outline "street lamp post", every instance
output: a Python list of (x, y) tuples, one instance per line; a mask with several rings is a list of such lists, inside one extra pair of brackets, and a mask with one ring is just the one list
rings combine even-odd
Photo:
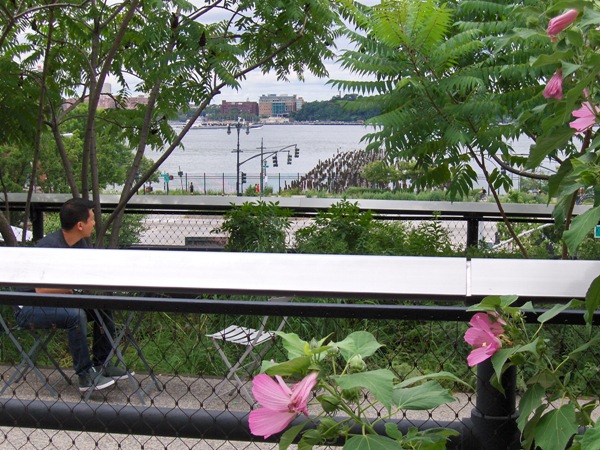
[[(240, 186), (240, 143), (240, 130), (244, 127), (244, 123), (238, 119), (234, 126), (237, 132), (237, 146), (236, 150), (233, 150), (237, 153), (236, 174), (236, 195), (241, 197)], [(229, 124), (227, 128), (227, 135), (231, 134), (231, 124)], [(249, 134), (250, 130), (248, 123), (246, 126), (246, 134)]]

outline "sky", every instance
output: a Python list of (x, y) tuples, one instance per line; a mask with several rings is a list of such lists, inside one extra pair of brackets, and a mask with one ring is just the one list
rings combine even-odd
[[(275, 73), (262, 74), (261, 70), (256, 70), (248, 74), (245, 80), (240, 81), (241, 86), (240, 90), (223, 89), (221, 94), (215, 97), (212, 104), (219, 104), (224, 100), (231, 102), (238, 101), (258, 101), (261, 95), (275, 94), (280, 95), (284, 94), (301, 96), (305, 102), (309, 102), (330, 99), (334, 96), (345, 92), (341, 92), (326, 83), (330, 79), (352, 79), (353, 75), (343, 69), (336, 61), (324, 61), (330, 76), (326, 78), (318, 78), (306, 72), (304, 81), (300, 81), (295, 74), (291, 74), (288, 81), (278, 81)], [(349, 48), (349, 41), (337, 40), (336, 44), (338, 52)], [(381, 0), (358, 0), (364, 4), (370, 6), (379, 3)], [(109, 77), (109, 82), (113, 87), (118, 84), (113, 77)], [(135, 86), (135, 80), (130, 80), (131, 86)], [(220, 16), (208, 16), (209, 20)]]
[(282, 95), (280, 94), (297, 95), (307, 102), (323, 100), (329, 100), (340, 92), (332, 86), (327, 84), (329, 78), (334, 79), (338, 78), (342, 79), (351, 77), (349, 73), (342, 71), (338, 64), (328, 61), (327, 66), (329, 73), (328, 78), (318, 78), (310, 74), (305, 74), (305, 81), (299, 81), (295, 75), (289, 76), (289, 82), (277, 81), (275, 73), (271, 73), (264, 75), (259, 71), (255, 71), (248, 76), (246, 80), (241, 81), (242, 88), (238, 91), (227, 89), (223, 89), (221, 94), (215, 98), (215, 102), (219, 103), (223, 100), (230, 101), (258, 101), (261, 95), (274, 94)]
[[(224, 89), (222, 94), (217, 97), (213, 103), (219, 103), (223, 100), (230, 101), (258, 101), (261, 95), (274, 94), (280, 94), (297, 95), (307, 102), (323, 100), (328, 100), (341, 93), (326, 82), (330, 79), (352, 79), (353, 75), (349, 72), (341, 68), (340, 64), (334, 61), (326, 61), (326, 66), (330, 76), (326, 78), (318, 78), (306, 72), (304, 81), (299, 81), (293, 73), (290, 77), (288, 82), (278, 81), (275, 73), (263, 74), (259, 71), (251, 72), (245, 80), (241, 81), (241, 90)], [(336, 42), (338, 52), (348, 48), (350, 42), (340, 40)], [(380, 3), (380, 0), (358, 0), (364, 4), (370, 6)]]

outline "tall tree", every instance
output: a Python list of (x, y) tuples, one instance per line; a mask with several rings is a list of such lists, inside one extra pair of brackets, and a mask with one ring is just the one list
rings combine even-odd
[[(535, 178), (549, 178), (534, 171), (539, 164), (527, 162), (527, 157), (515, 153), (510, 141), (525, 134), (536, 142), (547, 126), (544, 115), (535, 113), (548, 104), (542, 94), (544, 81), (554, 73), (555, 67), (549, 64), (530, 65), (532, 60), (552, 52), (551, 39), (543, 32), (532, 27), (547, 25), (546, 1), (535, 0), (478, 2), (472, 1), (443, 3), (436, 1), (384, 0), (379, 6), (361, 9), (356, 16), (356, 30), (347, 33), (358, 49), (345, 52), (341, 59), (343, 65), (355, 73), (368, 76), (366, 80), (357, 81), (337, 80), (332, 83), (338, 87), (363, 94), (374, 94), (363, 101), (380, 104), (383, 113), (368, 121), (379, 128), (368, 136), (371, 149), (383, 145), (389, 157), (415, 161), (424, 174), (412, 184), (417, 187), (432, 183), (448, 185), (451, 196), (468, 193), (478, 178), (472, 163), (482, 171), (512, 236), (526, 255), (504, 213), (498, 194), (499, 187), (510, 188), (511, 182), (510, 173)], [(571, 151), (573, 143), (562, 140), (560, 148), (543, 153), (558, 164), (562, 162), (560, 151)], [(591, 7), (593, 2), (577, 2)]]
[[(0, 33), (0, 49), (17, 48), (20, 41), (28, 43), (8, 59), (14, 64), (30, 67), (41, 62), (44, 76), (39, 79), (38, 112), (43, 121), (38, 133), (51, 132), (57, 144), (74, 195), (93, 196), (99, 206), (100, 182), (97, 150), (99, 133), (129, 142), (134, 149), (133, 163), (128, 169), (119, 205), (106, 221), (97, 220), (97, 245), (104, 245), (106, 230), (113, 225), (109, 246), (115, 246), (123, 211), (128, 201), (180, 144), (192, 123), (224, 87), (240, 88), (247, 74), (255, 70), (265, 72), (274, 71), (282, 81), (293, 74), (301, 78), (307, 70), (321, 77), (327, 75), (324, 61), (333, 56), (333, 41), (339, 33), (340, 15), (346, 16), (351, 0), (277, 0), (273, 1), (243, 0), (218, 0), (201, 2), (201, 6), (185, 1), (91, 0), (80, 2), (5, 2), (0, 12), (4, 25)], [(76, 183), (61, 133), (72, 109), (83, 102), (87, 107), (81, 157), (81, 180)], [(120, 89), (114, 96), (115, 109), (101, 110), (98, 105), (109, 75), (117, 79)], [(199, 105), (187, 126), (176, 135), (167, 122), (190, 104)], [(149, 148), (163, 152), (155, 164), (142, 174), (142, 161)], [(127, 100), (133, 92), (147, 93), (148, 103), (127, 110)], [(65, 109), (64, 97), (73, 99)]]

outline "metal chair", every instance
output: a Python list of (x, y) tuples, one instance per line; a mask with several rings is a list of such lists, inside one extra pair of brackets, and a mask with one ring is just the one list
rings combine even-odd
[[(61, 368), (59, 364), (56, 360), (50, 353), (47, 346), (50, 341), (58, 330), (57, 328), (43, 329), (36, 329), (22, 328), (17, 325), (9, 325), (2, 314), (5, 311), (0, 311), (0, 325), (17, 350), (21, 358), (21, 362), (17, 365), (9, 378), (4, 380), (4, 385), (0, 391), (1, 396), (13, 383), (17, 383), (26, 377), (28, 372), (33, 372), (39, 380), (44, 388), (56, 399), (58, 396), (48, 377), (41, 372), (36, 365), (39, 355), (44, 353), (55, 368), (67, 383), (71, 385), (71, 380)], [(19, 332), (27, 333), (33, 337), (33, 343), (27, 350), (21, 343), (15, 334)]]
[[(283, 317), (275, 331), (266, 329), (270, 316), (263, 316), (259, 328), (255, 329), (235, 325), (231, 325), (226, 328), (206, 336), (211, 339), (228, 370), (226, 377), (215, 386), (213, 393), (208, 400), (219, 394), (228, 382), (234, 379), (240, 392), (250, 404), (254, 402), (243, 381), (249, 377), (255, 369), (261, 365), (262, 359), (273, 343), (277, 331), (282, 331), (288, 317)], [(222, 346), (226, 343), (244, 346), (245, 350), (235, 363), (231, 363)], [(273, 297), (268, 300), (275, 302), (288, 302), (292, 297)], [(235, 390), (235, 386), (229, 391), (230, 395)], [(244, 370), (241, 378), (238, 373)], [(250, 361), (246, 362), (249, 357)]]

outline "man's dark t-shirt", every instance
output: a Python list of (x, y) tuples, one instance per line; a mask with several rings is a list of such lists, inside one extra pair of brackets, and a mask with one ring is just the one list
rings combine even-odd
[[(47, 235), (36, 243), (36, 247), (44, 248), (89, 248), (86, 239), (82, 239), (72, 246), (72, 247), (65, 241), (62, 229), (56, 231)], [(15, 290), (18, 292), (35, 292), (35, 289), (29, 288), (19, 288)], [(18, 306), (14, 306), (15, 311), (18, 311), (22, 306)]]
[(86, 239), (82, 239), (72, 246), (69, 246), (67, 242), (65, 241), (62, 229), (56, 231), (47, 235), (39, 241), (37, 242), (36, 247), (49, 248), (89, 248)]

